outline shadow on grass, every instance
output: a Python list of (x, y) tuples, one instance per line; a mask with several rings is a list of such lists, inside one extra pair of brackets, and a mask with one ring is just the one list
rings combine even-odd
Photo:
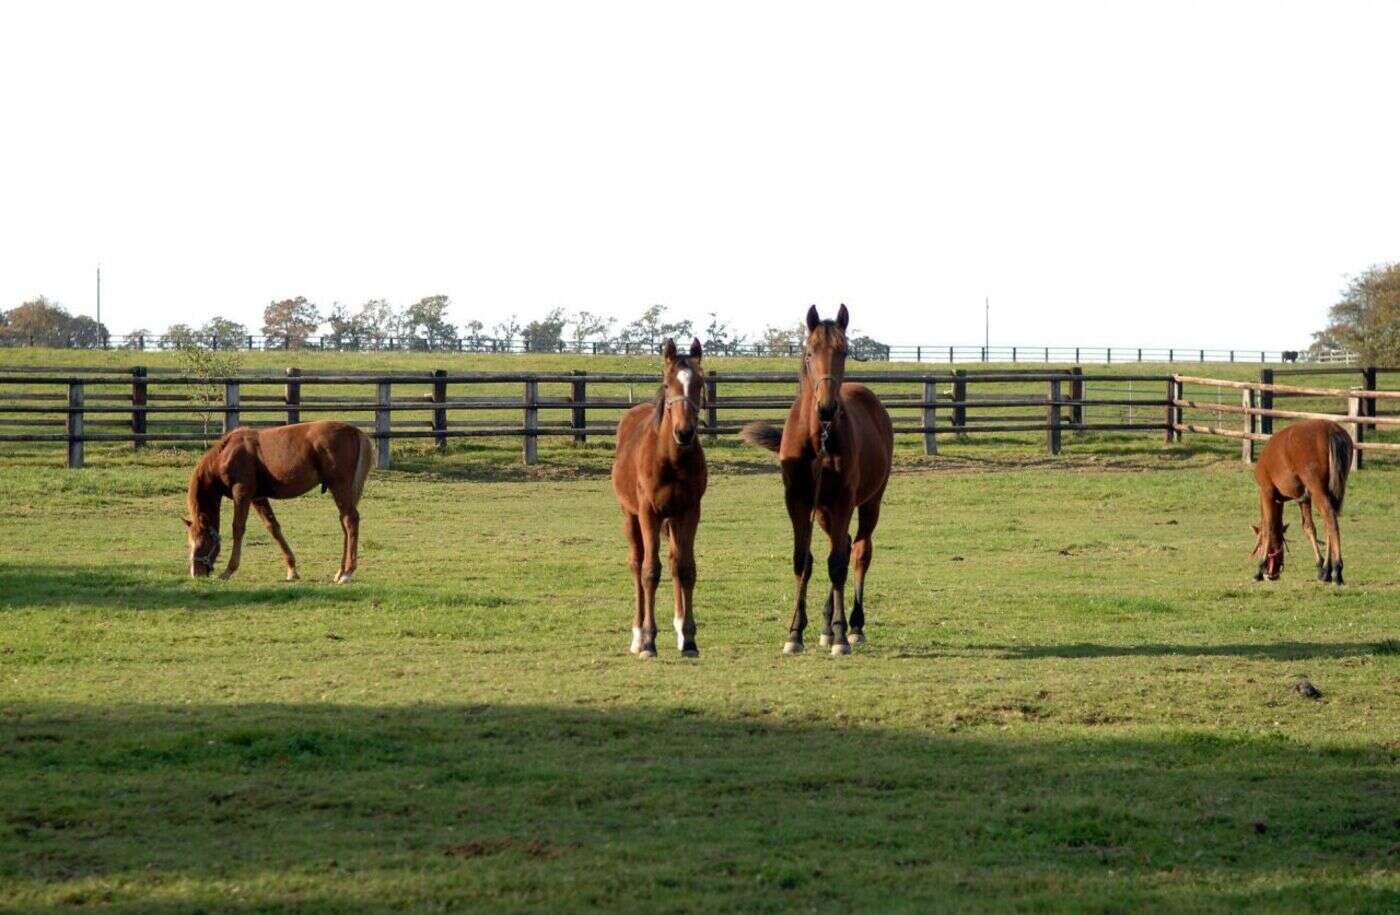
[(958, 646), (951, 645), (929, 649), (902, 649), (894, 656), (901, 658), (962, 657), (990, 656), (1010, 660), (1033, 660), (1049, 658), (1081, 659), (1090, 658), (1153, 657), (1237, 657), (1285, 661), (1324, 658), (1340, 658), (1390, 654), (1387, 642), (1294, 642), (1203, 644), (1197, 645), (1164, 643), (1158, 644), (1114, 645), (1084, 642), (1052, 645), (971, 644)]
[(759, 706), (724, 719), (682, 706), (603, 710), (538, 706), (122, 705), (0, 703), (0, 875), (14, 904), (29, 912), (83, 903), (141, 910), (468, 908), (739, 910), (1032, 908), (1092, 911), (1164, 908), (1199, 910), (1263, 904), (1286, 909), (1393, 910), (1400, 902), (1395, 873), (1400, 837), (1393, 753), (1380, 744), (1318, 747), (1280, 738), (1234, 738), (1196, 732), (1140, 738), (1080, 736), (1045, 738), (980, 729), (952, 735), (784, 723)]
[(121, 566), (101, 567), (0, 563), (0, 611), (37, 606), (76, 606), (98, 610), (165, 610), (183, 608), (223, 609), (292, 603), (313, 598), (318, 603), (351, 603), (357, 598), (351, 589), (308, 581), (262, 584), (267, 578), (257, 570), (245, 569), (228, 582), (215, 579), (190, 580), (183, 565), (172, 566), (170, 573), (125, 571)]

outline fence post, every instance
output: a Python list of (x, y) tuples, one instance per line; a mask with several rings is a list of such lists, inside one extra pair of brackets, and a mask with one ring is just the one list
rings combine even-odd
[[(1243, 463), (1249, 465), (1253, 463), (1254, 457), (1254, 441), (1249, 436), (1255, 432), (1256, 416), (1251, 412), (1247, 412), (1243, 415), (1242, 430), (1246, 435), (1241, 440), (1241, 455)], [(1251, 389), (1245, 389), (1241, 391), (1242, 399), (1242, 406), (1248, 411), (1254, 409), (1255, 403), (1255, 391)]]
[[(1364, 389), (1371, 391), (1377, 390), (1377, 367), (1367, 367), (1362, 370)], [(1364, 398), (1362, 403), (1363, 411), (1362, 415), (1370, 417), (1377, 417), (1378, 402), (1377, 398)]]
[[(1348, 400), (1348, 416), (1354, 418), (1365, 417), (1366, 409), (1363, 403), (1363, 398), (1351, 396)], [(1350, 423), (1354, 443), (1361, 444), (1365, 438), (1365, 424), (1358, 422)], [(1362, 469), (1364, 461), (1360, 447), (1353, 447), (1351, 469)]]
[(1071, 407), (1071, 423), (1075, 425), (1082, 425), (1084, 421), (1084, 407), (1082, 403), (1084, 396), (1083, 366), (1076, 366), (1071, 369), (1071, 375), (1076, 376), (1070, 380), (1070, 399), (1075, 402)]
[[(953, 425), (961, 429), (967, 425), (967, 370), (955, 370), (955, 379), (953, 385), (953, 399), (955, 403), (953, 407)], [(965, 440), (966, 432), (960, 431), (957, 433), (959, 440)]]
[[(143, 435), (147, 430), (146, 413), (142, 408), (146, 406), (148, 401), (147, 380), (147, 367), (139, 366), (132, 369), (133, 378), (131, 400), (133, 409), (131, 417), (131, 429), (134, 435)], [(140, 449), (144, 446), (144, 442), (138, 438), (133, 438), (133, 449)]]
[[(1274, 392), (1262, 388), (1259, 393), (1259, 407), (1264, 410), (1272, 410), (1274, 406)], [(1266, 435), (1273, 435), (1273, 416), (1261, 415), (1259, 419), (1259, 431)], [(1272, 369), (1261, 369), (1259, 375), (1260, 385), (1272, 385), (1274, 381), (1274, 373)]]
[(1180, 397), (1184, 387), (1174, 378), (1168, 378), (1166, 386), (1166, 444), (1181, 441), (1181, 433), (1176, 426), (1182, 421), (1182, 409), (1175, 404)]
[(1053, 379), (1049, 381), (1048, 400), (1048, 451), (1053, 456), (1061, 452), (1062, 437), (1060, 404), (1061, 394), (1061, 384), (1059, 379)]
[[(290, 425), (300, 422), (300, 411), (296, 408), (300, 405), (301, 397), (301, 387), (299, 382), (289, 380), (284, 387), (284, 401), (287, 407), (286, 414), (286, 423)], [(300, 376), (302, 371), (298, 368), (287, 367), (284, 374), (290, 379)]]
[(375, 419), (374, 418), (377, 458), (377, 468), (388, 469), (391, 464), (390, 445), (391, 421), (391, 384), (387, 382), (378, 382), (377, 387)]
[(718, 418), (717, 395), (718, 371), (706, 375), (706, 409), (707, 415), (706, 420), (708, 428), (708, 440), (712, 443), (717, 442), (718, 434)]
[[(573, 381), (570, 399), (578, 405), (572, 408), (572, 423), (574, 430), (574, 443), (586, 443), (586, 409), (585, 405), (587, 398), (586, 381)], [(574, 375), (585, 375), (584, 370), (573, 370)]]
[(921, 364), (922, 360), (922, 349), (921, 345), (916, 346), (916, 362)]
[(531, 380), (524, 383), (524, 417), (523, 458), (525, 465), (533, 465), (537, 464), (538, 439), (536, 434), (538, 427), (538, 381)]
[(67, 442), (67, 468), (78, 469), (84, 467), (83, 417), (84, 389), (83, 383), (70, 383), (68, 387)]
[(225, 435), (240, 425), (240, 413), (239, 408), (241, 400), (240, 384), (236, 382), (226, 382), (224, 396), (223, 431)]
[[(437, 449), (441, 451), (447, 448), (447, 411), (445, 407), (436, 407), (433, 412), (433, 427), (435, 434), (435, 444)], [(445, 379), (447, 373), (446, 370), (439, 369), (433, 371), (434, 379), (432, 393), (432, 399), (435, 404), (443, 404), (446, 400), (447, 385)]]
[(937, 454), (937, 446), (936, 437), (933, 431), (936, 421), (936, 383), (927, 380), (922, 383), (922, 422), (925, 453), (929, 455)]

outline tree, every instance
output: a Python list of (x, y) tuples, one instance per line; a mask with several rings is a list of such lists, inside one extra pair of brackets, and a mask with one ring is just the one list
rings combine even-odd
[(587, 342), (605, 342), (615, 323), (615, 319), (601, 315), (596, 315), (586, 310), (581, 310), (575, 314), (571, 321), (572, 329), (571, 338), (577, 349), (582, 351)]
[(396, 335), (399, 331), (399, 318), (390, 303), (384, 299), (371, 299), (362, 304), (351, 320), (351, 337), (361, 341), (366, 348), (382, 349), (390, 336)]
[(168, 327), (161, 341), (162, 349), (172, 349), (181, 350), (198, 345), (198, 338), (196, 332), (185, 323), (178, 323)]
[(1329, 313), (1330, 325), (1314, 336), (1314, 350), (1323, 345), (1332, 345), (1357, 353), (1365, 364), (1375, 365), (1400, 363), (1400, 262), (1373, 266), (1351, 280), (1340, 301), (1332, 306)]
[(645, 351), (656, 350), (665, 338), (681, 339), (692, 335), (692, 322), (688, 320), (669, 320), (666, 314), (666, 307), (662, 305), (651, 305), (639, 317), (623, 328), (618, 338), (626, 347), (636, 347)]
[(72, 347), (86, 349), (105, 348), (109, 335), (104, 325), (100, 325), (92, 318), (85, 315), (78, 315), (70, 319), (66, 332), (66, 343)]
[(140, 327), (130, 330), (126, 336), (126, 341), (122, 347), (123, 349), (132, 350), (143, 348), (146, 343), (154, 340), (154, 336), (150, 330), (143, 327)]
[(455, 326), (446, 320), (446, 313), (451, 301), (447, 295), (434, 295), (425, 297), (406, 308), (400, 319), (400, 328), (404, 336), (426, 340), (427, 346), (432, 348), (456, 339), (457, 334)]
[(715, 312), (709, 312), (710, 321), (704, 332), (705, 336), (705, 348), (707, 352), (711, 351), (731, 354), (745, 343), (745, 336), (738, 333), (726, 322), (719, 318)]
[(473, 319), (466, 322), (463, 327), (464, 331), (464, 338), (470, 348), (477, 350), (481, 349), (483, 344), (484, 338), (482, 332), (485, 329), (482, 321)]
[(566, 323), (562, 308), (554, 308), (542, 319), (532, 321), (524, 327), (521, 335), (526, 351), (541, 352), (556, 352), (563, 349), (563, 330)]
[(321, 325), (321, 317), (316, 306), (301, 296), (271, 302), (264, 310), (262, 332), (267, 338), (266, 347), (301, 348), (306, 344), (308, 338)]
[(73, 319), (61, 304), (41, 295), (6, 312), (7, 335), (20, 338), (31, 338), (37, 343), (60, 346), (66, 345)]
[(786, 328), (779, 326), (769, 325), (764, 328), (760, 336), (760, 341), (765, 351), (770, 355), (790, 356), (794, 354), (797, 349), (801, 347), (806, 337), (806, 329), (804, 325)]
[(852, 358), (863, 361), (867, 360), (888, 361), (891, 347), (867, 335), (851, 335), (849, 342), (849, 352)]
[(238, 322), (219, 316), (215, 316), (205, 323), (199, 334), (207, 344), (216, 349), (242, 348), (248, 334), (246, 326)]
[(515, 314), (512, 314), (503, 322), (497, 324), (493, 329), (497, 339), (505, 344), (505, 349), (509, 352), (517, 334), (521, 331), (521, 327)]

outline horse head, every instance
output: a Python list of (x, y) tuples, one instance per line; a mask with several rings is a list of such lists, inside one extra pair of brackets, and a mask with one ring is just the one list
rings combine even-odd
[(190, 575), (195, 578), (206, 577), (212, 573), (221, 545), (219, 532), (214, 528), (205, 524), (197, 517), (195, 521), (183, 519), (187, 529)]
[(667, 338), (663, 348), (664, 361), (661, 390), (658, 395), (656, 422), (659, 428), (663, 417), (669, 415), (671, 422), (671, 434), (676, 444), (682, 448), (688, 448), (696, 442), (700, 411), (705, 389), (705, 375), (701, 364), (703, 352), (699, 338), (693, 338), (688, 354), (679, 353), (674, 340)]
[(804, 344), (803, 371), (807, 389), (813, 398), (819, 420), (825, 427), (835, 420), (840, 407), (840, 392), (843, 381), (848, 348), (846, 333), (849, 317), (846, 306), (842, 303), (834, 321), (821, 319), (815, 305), (810, 307), (806, 316), (807, 337)]

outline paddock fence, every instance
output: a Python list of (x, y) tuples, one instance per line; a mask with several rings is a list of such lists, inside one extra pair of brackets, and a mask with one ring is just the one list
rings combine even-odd
[[(144, 367), (114, 369), (0, 368), (0, 443), (50, 443), (65, 447), (68, 468), (84, 467), (87, 444), (205, 443), (239, 426), (266, 427), (318, 418), (348, 421), (374, 437), (380, 467), (392, 466), (394, 441), (427, 440), (442, 449), (453, 439), (518, 439), (524, 464), (537, 464), (541, 439), (556, 438), (584, 445), (592, 438), (610, 438), (623, 411), (652, 400), (658, 381), (656, 374), (568, 372), (355, 372), (286, 370), (214, 378)], [(940, 438), (997, 434), (1040, 438), (1048, 455), (1060, 455), (1068, 435), (1099, 433), (1157, 433), (1163, 442), (1178, 442), (1187, 433), (1241, 438), (1245, 460), (1253, 459), (1252, 446), (1272, 433), (1274, 420), (1323, 416), (1348, 424), (1363, 451), (1400, 451), (1400, 443), (1370, 439), (1368, 429), (1378, 434), (1400, 427), (1400, 414), (1381, 414), (1377, 404), (1400, 404), (1400, 391), (1377, 391), (1376, 380), (1390, 369), (1358, 368), (1262, 369), (1257, 383), (1179, 375), (1092, 372), (1077, 366), (1065, 370), (849, 371), (847, 379), (869, 384), (891, 412), (899, 437), (918, 436), (925, 454), (937, 454)], [(707, 372), (701, 431), (712, 443), (756, 419), (780, 421), (791, 405), (798, 378), (791, 372)], [(1323, 388), (1277, 384), (1275, 377), (1288, 374), (1357, 375), (1359, 387)], [(1302, 398), (1294, 411), (1276, 406), (1284, 398)], [(1345, 413), (1324, 408), (1336, 399), (1348, 405)], [(1239, 427), (1227, 426), (1220, 416), (1239, 416)]]

